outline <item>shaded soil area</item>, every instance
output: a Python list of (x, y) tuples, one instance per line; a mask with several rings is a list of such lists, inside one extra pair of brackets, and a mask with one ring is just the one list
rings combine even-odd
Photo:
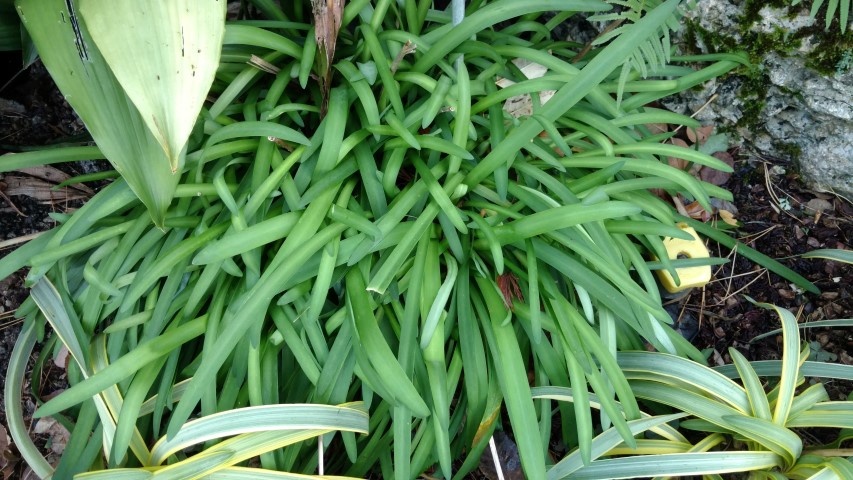
[[(853, 318), (853, 265), (817, 258), (800, 258), (801, 254), (818, 249), (849, 249), (853, 241), (853, 205), (842, 198), (812, 191), (802, 184), (794, 166), (785, 159), (764, 157), (754, 152), (733, 152), (736, 159), (735, 173), (724, 187), (733, 193), (739, 223), (738, 235), (744, 243), (781, 262), (810, 281), (821, 290), (820, 294), (805, 292), (798, 286), (760, 267), (738, 254), (715, 244), (710, 245), (713, 255), (730, 258), (730, 262), (719, 267), (712, 282), (701, 291), (695, 289), (683, 303), (685, 309), (697, 317), (701, 326), (698, 337), (694, 342), (700, 348), (713, 349), (711, 364), (732, 363), (726, 350), (734, 346), (750, 360), (780, 359), (781, 334), (754, 341), (755, 336), (782, 327), (775, 312), (753, 306), (746, 297), (787, 308), (796, 315), (800, 324), (822, 320)], [(811, 348), (810, 360), (827, 361), (853, 364), (853, 328), (809, 328), (801, 330), (801, 337)], [(826, 386), (833, 400), (845, 400), (853, 388), (850, 382), (828, 381)]]
[[(742, 150), (731, 152), (736, 172), (724, 186), (734, 193), (735, 218), (741, 223), (737, 233), (748, 245), (780, 261), (810, 280), (821, 290), (820, 294), (809, 293), (726, 248), (711, 244), (712, 255), (730, 258), (730, 262), (716, 269), (714, 281), (702, 290), (697, 289), (675, 303), (674, 314), (692, 316), (698, 321), (699, 331), (694, 341), (700, 349), (710, 349), (710, 364), (731, 363), (727, 348), (736, 347), (751, 360), (779, 359), (781, 336), (775, 335), (753, 342), (754, 337), (781, 327), (774, 313), (754, 306), (745, 297), (782, 306), (797, 314), (800, 322), (853, 317), (853, 266), (820, 259), (803, 259), (798, 255), (819, 248), (850, 248), (853, 238), (853, 205), (844, 199), (811, 191), (800, 181), (795, 168), (787, 159), (762, 157), (759, 153)], [(64, 102), (43, 67), (37, 64), (22, 73), (0, 92), (0, 154), (23, 150), (23, 146), (35, 146), (58, 142), (79, 142), (83, 130), (80, 122)], [(49, 213), (70, 211), (76, 204), (40, 203), (27, 196), (0, 196), (0, 242), (46, 230), (55, 225)], [(19, 329), (12, 312), (27, 297), (23, 282), (25, 271), (0, 280), (0, 366), (6, 366)], [(853, 364), (853, 329), (803, 329), (803, 338), (812, 347), (812, 359)], [(2, 54), (0, 59), (0, 86), (18, 69), (18, 55)], [(850, 382), (829, 381), (827, 388), (833, 400), (846, 399), (853, 389)], [(53, 375), (41, 379), (40, 391), (50, 392), (62, 387), (63, 378)], [(805, 436), (815, 444), (834, 441), (833, 432), (814, 431)], [(487, 466), (478, 478), (494, 478)], [(76, 166), (61, 167), (71, 174), (81, 173)], [(0, 408), (0, 424), (5, 425), (5, 412)], [(0, 382), (5, 381), (5, 368), (0, 368)], [(31, 414), (34, 406), (30, 401), (24, 410)], [(7, 255), (11, 248), (1, 248), (0, 257)], [(39, 436), (40, 445), (46, 445), (49, 439)], [(500, 438), (501, 448), (513, 449)], [(0, 173), (0, 192), (5, 185)], [(506, 458), (513, 460), (511, 451)]]

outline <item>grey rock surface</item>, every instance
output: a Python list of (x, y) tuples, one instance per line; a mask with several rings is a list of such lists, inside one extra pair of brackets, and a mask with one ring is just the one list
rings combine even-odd
[[(733, 75), (710, 82), (700, 91), (692, 91), (665, 101), (665, 106), (682, 113), (691, 114), (697, 111), (716, 94), (716, 98), (696, 116), (700, 121), (735, 130), (741, 141), (766, 154), (782, 158), (790, 158), (794, 152), (804, 179), (815, 189), (834, 192), (853, 199), (853, 67), (840, 65), (834, 74), (824, 75), (807, 67), (805, 55), (821, 47), (820, 40), (811, 36), (802, 36), (798, 49), (786, 52), (768, 52), (759, 60), (766, 91), (763, 98), (750, 97), (743, 92), (744, 77)], [(686, 15), (703, 29), (729, 38), (739, 45), (750, 40), (744, 38), (744, 26), (740, 24), (746, 2), (723, 0), (699, 0), (696, 7)], [(792, 35), (803, 29), (813, 27), (816, 21), (808, 16), (808, 11), (799, 6), (793, 10), (764, 6), (759, 13), (759, 19), (747, 26), (749, 32), (770, 34), (782, 31)], [(694, 44), (687, 47), (704, 52), (712, 51), (712, 47), (704, 44), (700, 36)], [(762, 105), (757, 117), (743, 122), (747, 108)]]

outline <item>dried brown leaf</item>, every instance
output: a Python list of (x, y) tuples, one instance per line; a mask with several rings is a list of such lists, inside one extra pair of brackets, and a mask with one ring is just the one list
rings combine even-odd
[(37, 434), (48, 435), (50, 439), (51, 451), (57, 454), (61, 454), (64, 450), (70, 437), (70, 432), (61, 424), (51, 417), (44, 417), (39, 419), (33, 428), (33, 433)]
[(32, 198), (42, 203), (53, 204), (61, 203), (73, 200), (86, 199), (93, 195), (89, 192), (83, 191), (70, 187), (64, 187), (58, 190), (53, 190), (56, 184), (35, 177), (27, 176), (8, 175), (3, 179), (6, 186), (4, 193), (9, 196), (21, 195)]
[(63, 344), (53, 361), (56, 366), (64, 370), (67, 369), (69, 358), (69, 351)]
[(15, 466), (19, 461), (20, 459), (12, 447), (12, 440), (4, 426), (0, 424), (0, 472), (4, 480), (12, 478), (15, 472)]
[[(523, 116), (529, 116), (533, 114), (533, 100), (531, 94), (522, 94), (507, 99), (502, 109), (517, 119)], [(533, 79), (542, 77), (548, 70), (546, 66), (524, 59), (517, 58), (512, 61), (519, 69), (527, 79)], [(544, 90), (539, 92), (539, 100), (541, 106), (547, 103), (555, 94), (556, 90)], [(495, 84), (501, 88), (505, 88), (517, 83), (507, 78), (498, 77)]]
[(806, 210), (810, 213), (821, 213), (834, 210), (832, 202), (819, 198), (815, 198), (807, 202), (806, 206)]
[(651, 134), (655, 135), (656, 134), (665, 133), (669, 131), (669, 124), (663, 123), (652, 123), (648, 124), (644, 124)]
[(737, 226), (737, 221), (732, 213), (726, 210), (719, 210), (718, 213), (721, 219), (728, 225)]
[(311, 0), (315, 26), (315, 37), (319, 54), (321, 81), (324, 93), (324, 106), (328, 98), (328, 94), (331, 84), (332, 65), (335, 53), (337, 40), (342, 21), (345, 0)]
[(686, 134), (691, 143), (697, 143), (701, 145), (712, 135), (714, 130), (714, 126), (704, 126), (696, 129), (688, 128)]
[[(672, 157), (668, 157), (668, 162), (670, 166), (684, 171), (687, 167), (689, 162), (683, 159)], [(682, 147), (687, 148), (689, 147), (687, 143), (683, 140), (678, 138), (673, 138), (669, 140), (671, 144)]]
[(687, 214), (690, 217), (701, 221), (706, 223), (711, 217), (711, 213), (706, 210), (697, 202), (692, 202), (684, 207)]
[(701, 180), (714, 185), (720, 186), (724, 184), (728, 181), (731, 176), (730, 173), (720, 171), (712, 168), (704, 167), (699, 171), (699, 177)]

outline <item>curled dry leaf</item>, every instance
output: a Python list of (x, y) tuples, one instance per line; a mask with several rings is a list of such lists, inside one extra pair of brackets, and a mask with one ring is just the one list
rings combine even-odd
[(833, 206), (832, 202), (819, 198), (815, 198), (807, 202), (806, 209), (808, 213), (822, 213), (833, 210)]
[(22, 475), (21, 480), (40, 480), (39, 478), (31, 468), (27, 467), (26, 467)]
[(669, 131), (669, 124), (663, 123), (650, 123), (644, 125), (649, 131), (652, 135), (658, 134), (665, 133)]
[[(59, 184), (68, 180), (72, 177), (69, 175), (62, 171), (48, 165), (44, 165), (28, 168), (23, 168), (16, 171), (22, 173), (56, 184)], [(77, 183), (71, 186), (74, 188), (89, 194), (95, 194), (89, 187), (84, 184)]]
[(687, 215), (692, 218), (705, 222), (709, 221), (711, 217), (711, 213), (706, 210), (697, 202), (692, 202), (684, 207)]
[(69, 358), (69, 351), (63, 344), (53, 361), (56, 366), (64, 370), (67, 369)]
[(718, 213), (720, 218), (728, 225), (737, 226), (738, 223), (733, 214), (727, 210), (719, 210)]
[[(331, 86), (332, 65), (335, 53), (338, 34), (341, 26), (345, 0), (312, 0), (312, 8), (315, 25), (315, 36), (318, 52), (319, 72), (321, 76), (321, 84), (324, 94), (324, 108), (328, 99), (328, 93)], [(325, 113), (325, 107), (322, 112)]]
[(700, 127), (696, 129), (690, 128), (686, 129), (686, 134), (691, 143), (698, 144), (704, 144), (707, 139), (712, 135), (715, 127), (710, 125), (706, 126)]

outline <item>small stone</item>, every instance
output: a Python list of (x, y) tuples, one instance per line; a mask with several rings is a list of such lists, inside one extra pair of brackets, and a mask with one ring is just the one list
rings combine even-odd
[(790, 290), (784, 289), (778, 289), (777, 291), (781, 297), (786, 299), (788, 300), (792, 300), (796, 297), (796, 293)]
[(831, 202), (819, 198), (815, 198), (806, 203), (806, 208), (807, 212), (812, 214), (820, 212), (821, 213), (833, 210), (833, 206)]

